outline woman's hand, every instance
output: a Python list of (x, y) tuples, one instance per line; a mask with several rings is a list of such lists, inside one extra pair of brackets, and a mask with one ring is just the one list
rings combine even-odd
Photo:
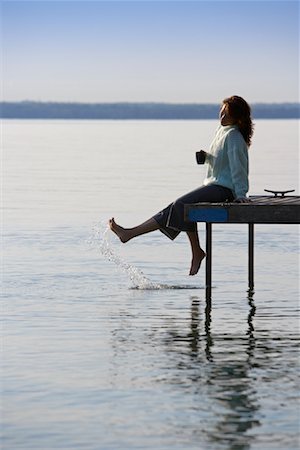
[(250, 203), (251, 201), (251, 199), (246, 197), (241, 197), (236, 199), (235, 198), (234, 203)]

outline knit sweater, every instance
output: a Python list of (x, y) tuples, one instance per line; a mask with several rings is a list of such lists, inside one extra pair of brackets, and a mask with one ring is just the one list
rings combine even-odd
[(206, 155), (205, 163), (208, 164), (207, 174), (203, 184), (205, 185), (214, 184), (223, 186), (231, 189), (235, 198), (245, 198), (249, 188), (248, 177), (249, 168), (248, 167), (248, 148), (244, 139), (237, 126), (232, 125), (224, 126), (221, 125), (217, 128), (215, 136), (211, 144), (209, 151)]

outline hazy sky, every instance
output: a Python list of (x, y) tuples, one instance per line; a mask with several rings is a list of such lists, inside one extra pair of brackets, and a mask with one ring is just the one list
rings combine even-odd
[(12, 101), (23, 100), (99, 102), (132, 101), (195, 102), (217, 103), (225, 97), (234, 94), (243, 96), (250, 102), (266, 102), (299, 101), (299, 45), (299, 1), (283, 1), (261, 0), (245, 1), (201, 1), (144, 0), (130, 1), (18, 1), (8, 0), (2, 2), (3, 99)]

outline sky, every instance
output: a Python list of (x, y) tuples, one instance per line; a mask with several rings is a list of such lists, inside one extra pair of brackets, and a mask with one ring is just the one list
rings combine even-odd
[(185, 0), (87, 1), (1, 0), (2, 31), (1, 45), (2, 61), (2, 98), (6, 101), (20, 101), (25, 100), (71, 102), (160, 102), (183, 103), (218, 103), (228, 95), (240, 95), (250, 102), (299, 102), (299, 1), (251, 0), (221, 1)]

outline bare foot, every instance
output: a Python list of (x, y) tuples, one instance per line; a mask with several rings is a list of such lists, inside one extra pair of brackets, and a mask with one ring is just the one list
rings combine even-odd
[(195, 254), (193, 254), (190, 271), (189, 275), (193, 275), (197, 274), (200, 268), (202, 260), (205, 258), (206, 254), (202, 249), (200, 251)]
[(114, 218), (113, 218), (109, 220), (109, 226), (112, 231), (118, 236), (121, 241), (121, 242), (126, 243), (129, 239), (130, 241), (131, 237), (128, 229), (126, 229), (120, 226), (115, 222)]

